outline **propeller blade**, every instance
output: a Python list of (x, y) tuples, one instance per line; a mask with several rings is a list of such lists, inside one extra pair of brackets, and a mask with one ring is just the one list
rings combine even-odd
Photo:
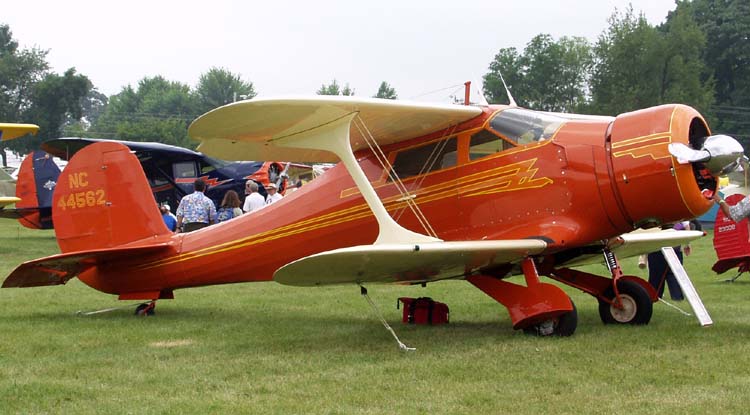
[(703, 144), (703, 148), (699, 150), (695, 150), (681, 143), (671, 143), (668, 147), (669, 151), (677, 160), (681, 164), (696, 162), (703, 162), (710, 173), (714, 175), (720, 175), (736, 169), (739, 166), (740, 160), (744, 158), (744, 150), (741, 144), (732, 137), (724, 135), (715, 135), (707, 138)]
[(668, 148), (669, 152), (677, 159), (678, 163), (683, 164), (694, 162), (702, 162), (710, 159), (711, 155), (707, 150), (695, 150), (684, 144), (680, 143), (669, 143)]

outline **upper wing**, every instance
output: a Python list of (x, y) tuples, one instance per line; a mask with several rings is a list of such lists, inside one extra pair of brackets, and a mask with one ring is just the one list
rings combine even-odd
[(518, 262), (525, 257), (543, 252), (547, 245), (544, 241), (529, 239), (516, 240), (449, 242), (435, 242), (420, 244), (388, 244), (356, 246), (324, 252), (306, 257), (288, 264), (276, 271), (273, 280), (288, 285), (307, 286), (348, 283), (383, 282), (424, 282), (462, 276), (481, 269)]
[(48, 153), (61, 159), (68, 160), (79, 151), (89, 145), (100, 142), (116, 142), (128, 146), (139, 158), (151, 155), (155, 157), (182, 160), (190, 160), (202, 157), (200, 153), (184, 148), (156, 142), (139, 142), (116, 140), (88, 138), (68, 137), (48, 140), (41, 144), (41, 148)]
[[(339, 159), (329, 151), (281, 147), (274, 145), (274, 141), (284, 138), (304, 135), (353, 113), (357, 113), (379, 144), (384, 145), (431, 133), (470, 119), (482, 114), (482, 110), (477, 107), (443, 104), (430, 104), (405, 101), (334, 96), (317, 96), (268, 99), (263, 98), (237, 102), (213, 110), (196, 119), (189, 128), (188, 133), (193, 139), (202, 140), (199, 150), (214, 157), (229, 160), (279, 160), (325, 162), (334, 162)], [(352, 123), (350, 134), (352, 150), (356, 151), (367, 146), (358, 128)]]
[[(610, 242), (610, 250), (620, 258), (625, 258), (657, 251), (662, 247), (667, 247), (683, 245), (706, 235), (701, 231), (675, 230), (671, 230), (640, 231), (636, 231), (621, 235)], [(603, 263), (603, 256), (599, 253), (594, 255), (582, 255), (564, 263), (563, 265), (570, 267), (593, 264), (598, 264)]]
[(31, 124), (0, 123), (0, 140), (4, 141), (16, 138), (24, 135), (29, 133), (36, 134), (39, 129), (39, 126)]

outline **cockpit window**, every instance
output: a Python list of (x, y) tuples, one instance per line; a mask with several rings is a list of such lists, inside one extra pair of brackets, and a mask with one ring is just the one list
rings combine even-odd
[(514, 146), (510, 143), (487, 130), (482, 130), (477, 133), (473, 134), (470, 139), (469, 150), (469, 159), (473, 160), (500, 152)]
[(490, 128), (507, 138), (522, 145), (537, 141), (549, 139), (566, 120), (552, 115), (516, 108), (512, 108), (500, 112), (493, 117), (490, 122)]
[(231, 164), (230, 162), (207, 157), (206, 156), (201, 164), (201, 170), (204, 174), (214, 170), (223, 168)]
[(457, 161), (457, 145), (455, 136), (451, 138), (404, 150), (397, 154), (392, 167), (400, 179), (404, 179), (410, 177), (450, 167), (455, 166)]

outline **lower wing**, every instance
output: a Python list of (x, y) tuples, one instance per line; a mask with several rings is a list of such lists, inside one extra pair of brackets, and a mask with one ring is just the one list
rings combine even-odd
[(285, 265), (275, 272), (273, 279), (282, 284), (302, 286), (374, 282), (426, 282), (463, 276), (474, 271), (516, 263), (528, 256), (540, 254), (548, 246), (544, 241), (531, 239), (516, 240), (444, 242), (435, 242), (420, 244), (389, 244), (367, 245), (344, 248), (320, 253), (303, 258)]
[[(543, 254), (548, 245), (544, 241), (531, 239), (519, 240), (438, 242), (419, 244), (389, 244), (365, 245), (338, 249), (312, 255), (287, 264), (274, 272), (274, 280), (285, 285), (306, 286), (374, 282), (387, 283), (404, 282), (415, 283), (462, 277), (474, 272), (507, 266), (508, 271), (525, 257)], [(559, 258), (567, 258), (557, 265), (569, 267), (601, 263), (605, 260), (601, 252), (606, 247), (622, 258), (655, 251), (662, 247), (685, 244), (704, 235), (702, 231), (684, 231), (667, 230), (655, 231), (631, 232), (612, 239), (609, 243), (590, 247), (568, 256), (564, 251)]]
[[(607, 247), (620, 258), (630, 257), (657, 251), (663, 247), (672, 247), (686, 244), (705, 235), (703, 231), (673, 230), (641, 230), (628, 233), (612, 239), (608, 242)], [(567, 267), (571, 267), (594, 264), (604, 264), (603, 257), (599, 251), (595, 254), (586, 254), (578, 256), (561, 264)], [(606, 247), (602, 244), (602, 248)]]

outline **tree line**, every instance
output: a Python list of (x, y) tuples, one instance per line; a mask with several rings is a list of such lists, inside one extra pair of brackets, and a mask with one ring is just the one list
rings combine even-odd
[[(664, 23), (654, 26), (631, 8), (613, 13), (606, 28), (594, 43), (580, 37), (563, 37), (557, 40), (547, 34), (540, 34), (531, 39), (523, 50), (500, 48), (483, 76), (484, 94), (490, 103), (508, 103), (501, 74), (519, 106), (539, 110), (613, 115), (659, 104), (677, 102), (693, 106), (707, 117), (714, 133), (725, 133), (734, 136), (750, 146), (750, 2), (738, 0), (682, 0), (668, 15)], [(196, 144), (187, 137), (187, 126), (200, 114), (227, 103), (256, 96), (254, 84), (223, 68), (212, 68), (201, 75), (195, 87), (159, 76), (147, 77), (109, 97), (99, 92), (87, 77), (71, 67), (61, 75), (51, 72), (47, 60), (47, 51), (36, 48), (20, 50), (9, 26), (0, 24), (0, 121), (36, 123), (42, 127), (37, 137), (3, 142), (3, 146), (18, 153), (27, 153), (47, 139), (65, 136), (95, 137), (139, 141), (155, 141), (191, 148)], [(355, 89), (334, 79), (315, 92), (321, 95), (355, 95)], [(373, 97), (398, 99), (395, 89), (384, 80)]]

